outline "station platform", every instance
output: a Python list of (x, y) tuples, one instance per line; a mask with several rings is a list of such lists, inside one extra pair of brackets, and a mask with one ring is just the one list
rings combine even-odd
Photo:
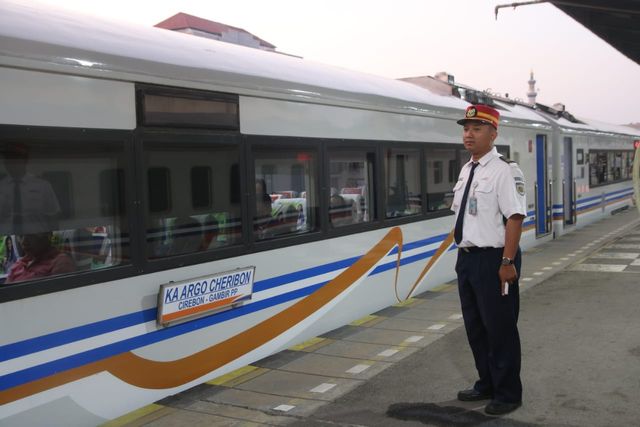
[(469, 388), (476, 379), (472, 356), (466, 339), (455, 282), (448, 283), (402, 303), (385, 309), (338, 329), (229, 374), (109, 422), (106, 426), (243, 426), (280, 425), (303, 426), (581, 426), (638, 425), (640, 407), (637, 403), (640, 390), (640, 217), (634, 208), (606, 218), (525, 252), (520, 286), (521, 310), (519, 325), (522, 344), (523, 407), (503, 417), (493, 417), (483, 414), (484, 402), (460, 402), (455, 399), (458, 390)]

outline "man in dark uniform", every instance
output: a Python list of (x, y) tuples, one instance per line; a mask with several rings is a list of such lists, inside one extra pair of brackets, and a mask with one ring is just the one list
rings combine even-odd
[(471, 389), (458, 392), (458, 400), (465, 401), (491, 400), (485, 408), (486, 413), (494, 415), (506, 414), (518, 408), (522, 401), (522, 386), (520, 378), (520, 343), (517, 325), (519, 309), (518, 280), (521, 263), (519, 244), (523, 220), (526, 215), (525, 187), (523, 175), (517, 164), (503, 158), (494, 147), (499, 121), (499, 111), (485, 105), (474, 105), (467, 108), (465, 117), (457, 122), (464, 126), (463, 143), (472, 158), (463, 166), (454, 189), (454, 198), (452, 209), (456, 214), (454, 237), (459, 248), (456, 266), (463, 318), (470, 346), (472, 350), (479, 378)]

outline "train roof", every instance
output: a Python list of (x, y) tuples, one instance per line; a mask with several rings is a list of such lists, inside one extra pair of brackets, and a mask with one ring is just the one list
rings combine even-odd
[(15, 1), (3, 1), (0, 5), (0, 65), (53, 71), (111, 79), (173, 85), (305, 101), (358, 106), (366, 108), (399, 110), (415, 114), (458, 115), (469, 104), (455, 97), (438, 95), (404, 82), (317, 63), (307, 60), (157, 28), (140, 26), (79, 15), (47, 5)]
[[(318, 63), (312, 61), (157, 28), (104, 20), (99, 17), (88, 17), (47, 5), (13, 0), (0, 2), (0, 65), (89, 76), (108, 79), (179, 86), (235, 93), (250, 96), (258, 96), (420, 115), (438, 116), (453, 119), (460, 118), (468, 103), (456, 97), (437, 94), (410, 83)], [(502, 114), (505, 124), (537, 126), (547, 122), (510, 105)]]

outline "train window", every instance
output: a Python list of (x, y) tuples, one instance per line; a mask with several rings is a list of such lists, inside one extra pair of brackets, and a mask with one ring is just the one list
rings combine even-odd
[[(458, 178), (459, 171), (456, 148), (434, 148), (428, 147), (426, 151), (427, 179), (427, 210), (431, 212), (436, 211), (449, 209), (453, 199), (453, 188)], [(460, 153), (465, 163), (468, 158), (469, 154), (465, 151)], [(446, 173), (437, 171), (445, 165), (450, 169)], [(445, 182), (441, 177), (439, 179), (439, 173), (448, 178)], [(455, 167), (455, 171), (450, 170)]]
[(416, 149), (388, 148), (385, 153), (385, 172), (386, 206), (386, 217), (389, 218), (420, 214), (422, 209), (421, 171), (420, 168), (420, 151)]
[(212, 199), (211, 188), (212, 184), (211, 173), (211, 168), (208, 166), (196, 166), (191, 169), (191, 180), (190, 184), (191, 188), (191, 201), (193, 209), (205, 209), (211, 207)]
[(372, 221), (375, 217), (374, 213), (375, 199), (375, 151), (363, 149), (353, 150), (339, 148), (341, 149), (330, 149), (328, 154), (329, 160), (329, 184), (330, 188), (329, 213), (329, 222), (332, 227), (339, 227), (347, 225)]
[(142, 101), (141, 124), (145, 126), (186, 127), (218, 129), (239, 129), (238, 104), (237, 97), (198, 92), (185, 94), (170, 95), (141, 92)]
[[(240, 198), (235, 197), (230, 193), (237, 191), (239, 155), (237, 147), (231, 145), (175, 143), (160, 143), (146, 142), (144, 156), (148, 179), (148, 188), (146, 236), (147, 256), (152, 259), (195, 253), (240, 244), (242, 236)], [(203, 162), (209, 166), (203, 167)]]
[(302, 148), (298, 150), (286, 149), (276, 149), (259, 146), (254, 148), (255, 191), (256, 208), (253, 223), (256, 240), (265, 240), (283, 236), (301, 234), (316, 230), (318, 226), (317, 215), (317, 154), (314, 150)]
[[(94, 141), (74, 142), (14, 140), (0, 143), (2, 158), (0, 170), (5, 176), (0, 182), (0, 244), (5, 253), (0, 280), (7, 284), (29, 281), (87, 270), (94, 270), (130, 262), (127, 224), (124, 217), (118, 212), (105, 212), (101, 197), (101, 189), (107, 178), (100, 174), (105, 171), (122, 168), (124, 164), (124, 144)], [(114, 198), (124, 197), (124, 187), (115, 183), (111, 183)]]
[(171, 182), (170, 169), (166, 167), (150, 167), (147, 172), (148, 184), (148, 199), (149, 211), (153, 213), (166, 212), (170, 210), (171, 202)]
[(123, 215), (126, 213), (126, 206), (124, 189), (125, 181), (124, 169), (120, 168), (116, 169), (112, 169), (104, 170), (99, 173), (99, 186), (101, 209), (102, 214), (106, 216)]
[(589, 153), (589, 166), (590, 182), (590, 186), (595, 186), (605, 184), (608, 180), (607, 156), (607, 152), (591, 150)]

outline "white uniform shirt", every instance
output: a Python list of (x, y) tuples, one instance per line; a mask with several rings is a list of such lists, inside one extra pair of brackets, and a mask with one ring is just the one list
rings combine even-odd
[[(479, 160), (479, 165), (476, 167), (467, 200), (463, 225), (463, 235), (459, 247), (492, 247), (499, 248), (505, 246), (505, 227), (503, 221), (503, 216), (507, 218), (515, 214), (520, 214), (526, 216), (526, 207), (525, 188), (523, 174), (516, 163), (508, 163), (502, 160), (500, 155), (495, 147)], [(472, 165), (471, 160), (463, 166), (456, 184), (453, 189), (454, 193), (454, 200), (451, 208), (456, 214), (454, 218), (454, 225), (456, 220)], [(470, 200), (473, 196), (477, 199), (477, 212), (474, 216), (469, 212)]]
[(14, 212), (13, 202), (15, 181), (10, 175), (0, 181), (0, 234), (13, 234), (13, 216), (17, 214), (22, 216), (24, 233), (29, 234), (50, 231), (54, 228), (53, 222), (60, 211), (60, 206), (51, 185), (45, 180), (34, 176), (28, 173), (20, 180), (21, 212)]

